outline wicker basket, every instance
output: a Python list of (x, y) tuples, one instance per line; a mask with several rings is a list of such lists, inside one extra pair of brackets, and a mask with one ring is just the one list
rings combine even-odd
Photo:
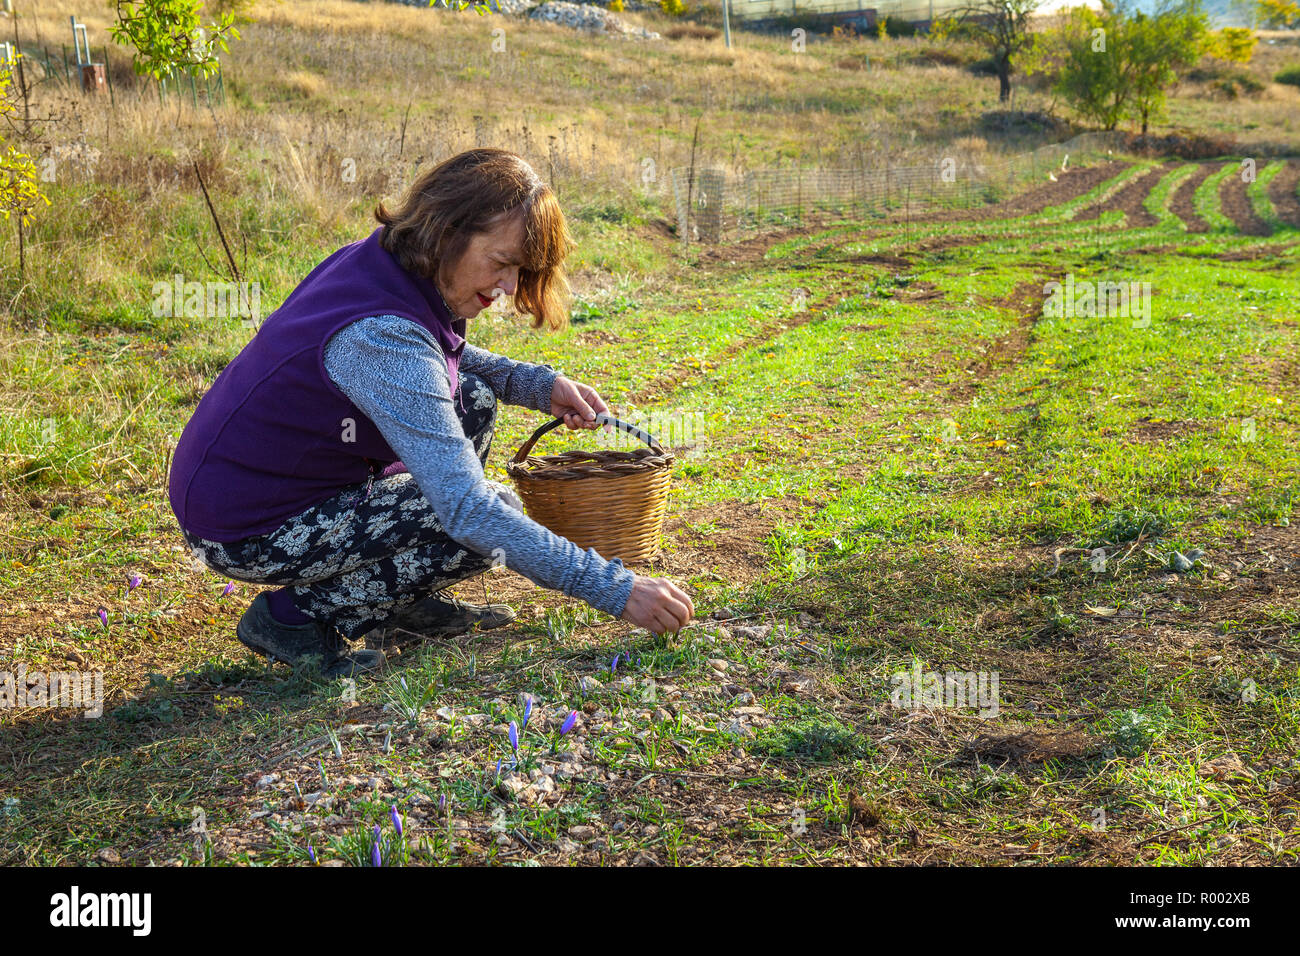
[(647, 560), (660, 550), (660, 534), (667, 508), (667, 494), (674, 458), (646, 431), (602, 413), (596, 419), (637, 438), (649, 446), (631, 451), (570, 452), (555, 455), (533, 456), (529, 455), (539, 437), (564, 423), (559, 418), (543, 425), (522, 445), (507, 467), (529, 517), (584, 549), (591, 547), (608, 560), (619, 558), (626, 564)]

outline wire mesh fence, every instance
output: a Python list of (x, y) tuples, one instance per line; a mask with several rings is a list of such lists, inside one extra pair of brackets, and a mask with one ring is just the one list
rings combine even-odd
[(205, 106), (225, 103), (224, 80), (220, 61), (217, 61), (216, 71), (211, 74), (201, 74), (196, 77), (194, 70), (175, 68), (166, 76), (157, 81), (157, 93), (160, 101), (169, 95), (176, 95), (184, 98), (187, 94), (196, 108), (201, 103)]
[(1065, 142), (995, 161), (954, 155), (940, 157), (930, 164), (827, 169), (773, 168), (731, 173), (718, 166), (674, 167), (671, 176), (679, 238), (684, 242), (715, 243), (801, 222), (810, 214), (837, 214), (863, 217), (918, 214), (943, 208), (970, 208), (1001, 200), (1025, 185), (1041, 182), (1073, 162), (1080, 165), (1121, 147), (1124, 139), (1121, 133), (1086, 133)]

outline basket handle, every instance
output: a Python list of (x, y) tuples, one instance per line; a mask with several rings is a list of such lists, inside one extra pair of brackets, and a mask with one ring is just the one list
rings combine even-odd
[[(599, 425), (610, 425), (642, 441), (657, 454), (664, 454), (663, 449), (650, 433), (634, 425), (623, 421), (605, 413), (597, 413), (595, 421)], [(540, 426), (520, 448), (512, 459), (512, 463), (522, 463), (532, 450), (537, 441), (546, 433), (564, 424), (562, 419), (556, 418)]]

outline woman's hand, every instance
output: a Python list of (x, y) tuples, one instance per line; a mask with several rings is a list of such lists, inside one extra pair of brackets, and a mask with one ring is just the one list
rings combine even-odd
[(637, 575), (621, 617), (625, 621), (659, 635), (677, 632), (689, 622), (694, 613), (694, 607), (690, 597), (672, 582), (666, 579), (656, 579)]
[(562, 375), (556, 378), (551, 397), (551, 413), (555, 418), (561, 418), (569, 429), (587, 428), (592, 429), (599, 427), (595, 420), (597, 413), (608, 413), (608, 407), (595, 390), (589, 386), (574, 381)]

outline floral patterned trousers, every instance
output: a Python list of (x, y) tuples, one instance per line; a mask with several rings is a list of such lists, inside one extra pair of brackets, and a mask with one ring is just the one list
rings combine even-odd
[[(206, 540), (181, 530), (194, 555), (208, 567), (237, 580), (288, 587), (295, 606), (310, 619), (329, 622), (348, 639), (357, 639), (405, 607), (431, 593), (491, 568), (492, 558), (469, 551), (449, 537), (409, 471), (343, 488), (338, 494), (293, 517), (273, 532), (229, 543)], [(485, 465), (494, 433), (497, 401), (486, 382), (473, 374), (461, 375), (455, 405), (463, 427)], [(515, 496), (502, 485), (490, 483), (508, 502), (517, 503)]]

